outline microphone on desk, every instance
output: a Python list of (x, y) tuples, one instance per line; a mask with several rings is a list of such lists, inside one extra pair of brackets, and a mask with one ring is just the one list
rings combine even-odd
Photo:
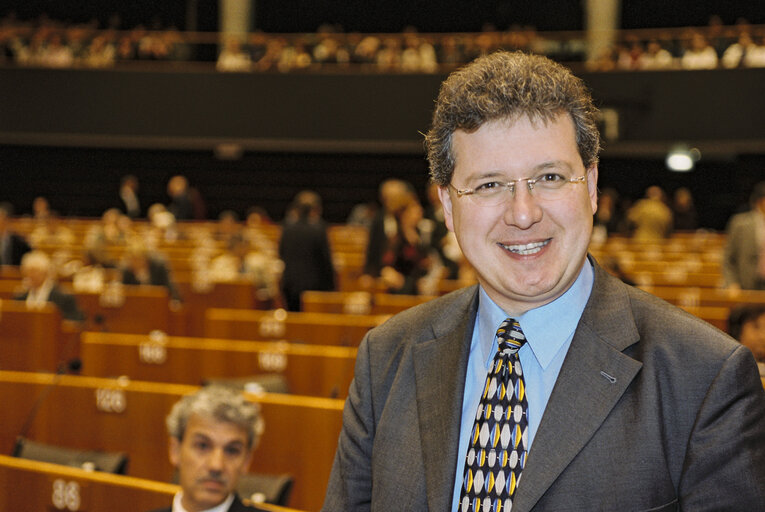
[(82, 362), (80, 358), (73, 358), (66, 361), (62, 361), (57, 367), (56, 375), (73, 374), (78, 374), (82, 366)]
[(106, 320), (104, 316), (100, 313), (96, 313), (93, 317), (93, 322), (98, 329), (102, 332), (109, 332), (107, 327), (106, 324)]
[(51, 392), (58, 384), (63, 376), (70, 373), (78, 373), (81, 368), (83, 362), (78, 358), (74, 358), (67, 361), (62, 361), (57, 365), (57, 369), (52, 380), (41, 392), (35, 401), (30, 412), (27, 416), (24, 423), (17, 436), (12, 455), (17, 456), (24, 440), (33, 423), (42, 404)]

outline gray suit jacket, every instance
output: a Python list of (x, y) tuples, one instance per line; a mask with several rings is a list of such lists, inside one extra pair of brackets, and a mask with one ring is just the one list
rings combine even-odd
[(765, 289), (765, 281), (757, 276), (757, 269), (759, 254), (759, 248), (757, 242), (756, 230), (757, 226), (756, 219), (759, 214), (755, 210), (734, 215), (731, 219), (726, 230), (727, 238), (722, 265), (723, 273), (726, 284), (737, 284), (743, 289)]
[[(513, 511), (577, 511), (762, 510), (765, 499), (765, 394), (751, 353), (712, 326), (656, 298), (620, 282), (596, 265), (595, 283), (533, 443), (514, 502)], [(359, 349), (355, 373), (344, 411), (344, 420), (323, 511), (449, 511), (457, 462), (457, 446), (467, 358), (477, 306), (477, 288), (473, 286), (407, 311), (368, 333)]]

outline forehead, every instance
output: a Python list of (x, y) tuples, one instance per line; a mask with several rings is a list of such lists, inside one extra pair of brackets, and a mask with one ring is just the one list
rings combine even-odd
[(218, 444), (224, 445), (234, 442), (240, 442), (245, 445), (247, 444), (247, 433), (245, 429), (231, 422), (221, 421), (211, 417), (194, 413), (189, 418), (184, 435), (184, 441), (197, 437), (205, 437)]
[(455, 160), (455, 173), (469, 174), (482, 173), (524, 172), (555, 161), (573, 168), (583, 166), (576, 142), (576, 132), (570, 115), (563, 113), (549, 120), (531, 119), (527, 116), (521, 116), (517, 118), (494, 120), (483, 124), (477, 130), (470, 132), (459, 130), (454, 132), (452, 143)]

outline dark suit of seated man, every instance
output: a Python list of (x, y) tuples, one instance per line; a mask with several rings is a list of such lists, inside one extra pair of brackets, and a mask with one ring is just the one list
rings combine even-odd
[(130, 285), (142, 285), (163, 286), (167, 288), (171, 300), (175, 302), (180, 302), (181, 298), (177, 288), (171, 277), (170, 270), (164, 261), (159, 257), (151, 254), (144, 248), (140, 246), (133, 246), (127, 250), (121, 270), (123, 284)]
[(78, 306), (75, 297), (65, 291), (56, 283), (52, 273), (52, 267), (49, 257), (43, 252), (34, 250), (25, 254), (21, 261), (21, 270), (27, 290), (20, 294), (14, 296), (14, 300), (25, 301), (31, 309), (49, 302), (56, 305), (64, 319), (80, 322), (85, 320), (85, 316)]
[(175, 404), (167, 418), (166, 424), (170, 438), (169, 456), (177, 471), (181, 488), (174, 498), (172, 507), (154, 512), (258, 512), (263, 510), (246, 504), (237, 496), (235, 490), (240, 476), (246, 472), (250, 464), (252, 453), (263, 430), (263, 422), (258, 405), (248, 401), (238, 391), (218, 386), (209, 386), (185, 397)]

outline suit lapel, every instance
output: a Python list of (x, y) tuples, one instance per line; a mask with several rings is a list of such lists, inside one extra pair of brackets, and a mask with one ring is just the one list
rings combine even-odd
[(624, 289), (595, 264), (596, 275), (592, 293), (576, 331), (532, 445), (513, 506), (514, 512), (531, 510), (536, 503), (594, 434), (606, 418), (643, 365), (623, 353), (624, 349), (638, 341), (638, 332), (630, 313), (630, 306)]
[(450, 510), (459, 437), (459, 431), (467, 361), (477, 306), (477, 287), (471, 287), (447, 308), (433, 324), (434, 338), (416, 345), (413, 350), (413, 354), (419, 427), (426, 481), (428, 508), (432, 510)]

